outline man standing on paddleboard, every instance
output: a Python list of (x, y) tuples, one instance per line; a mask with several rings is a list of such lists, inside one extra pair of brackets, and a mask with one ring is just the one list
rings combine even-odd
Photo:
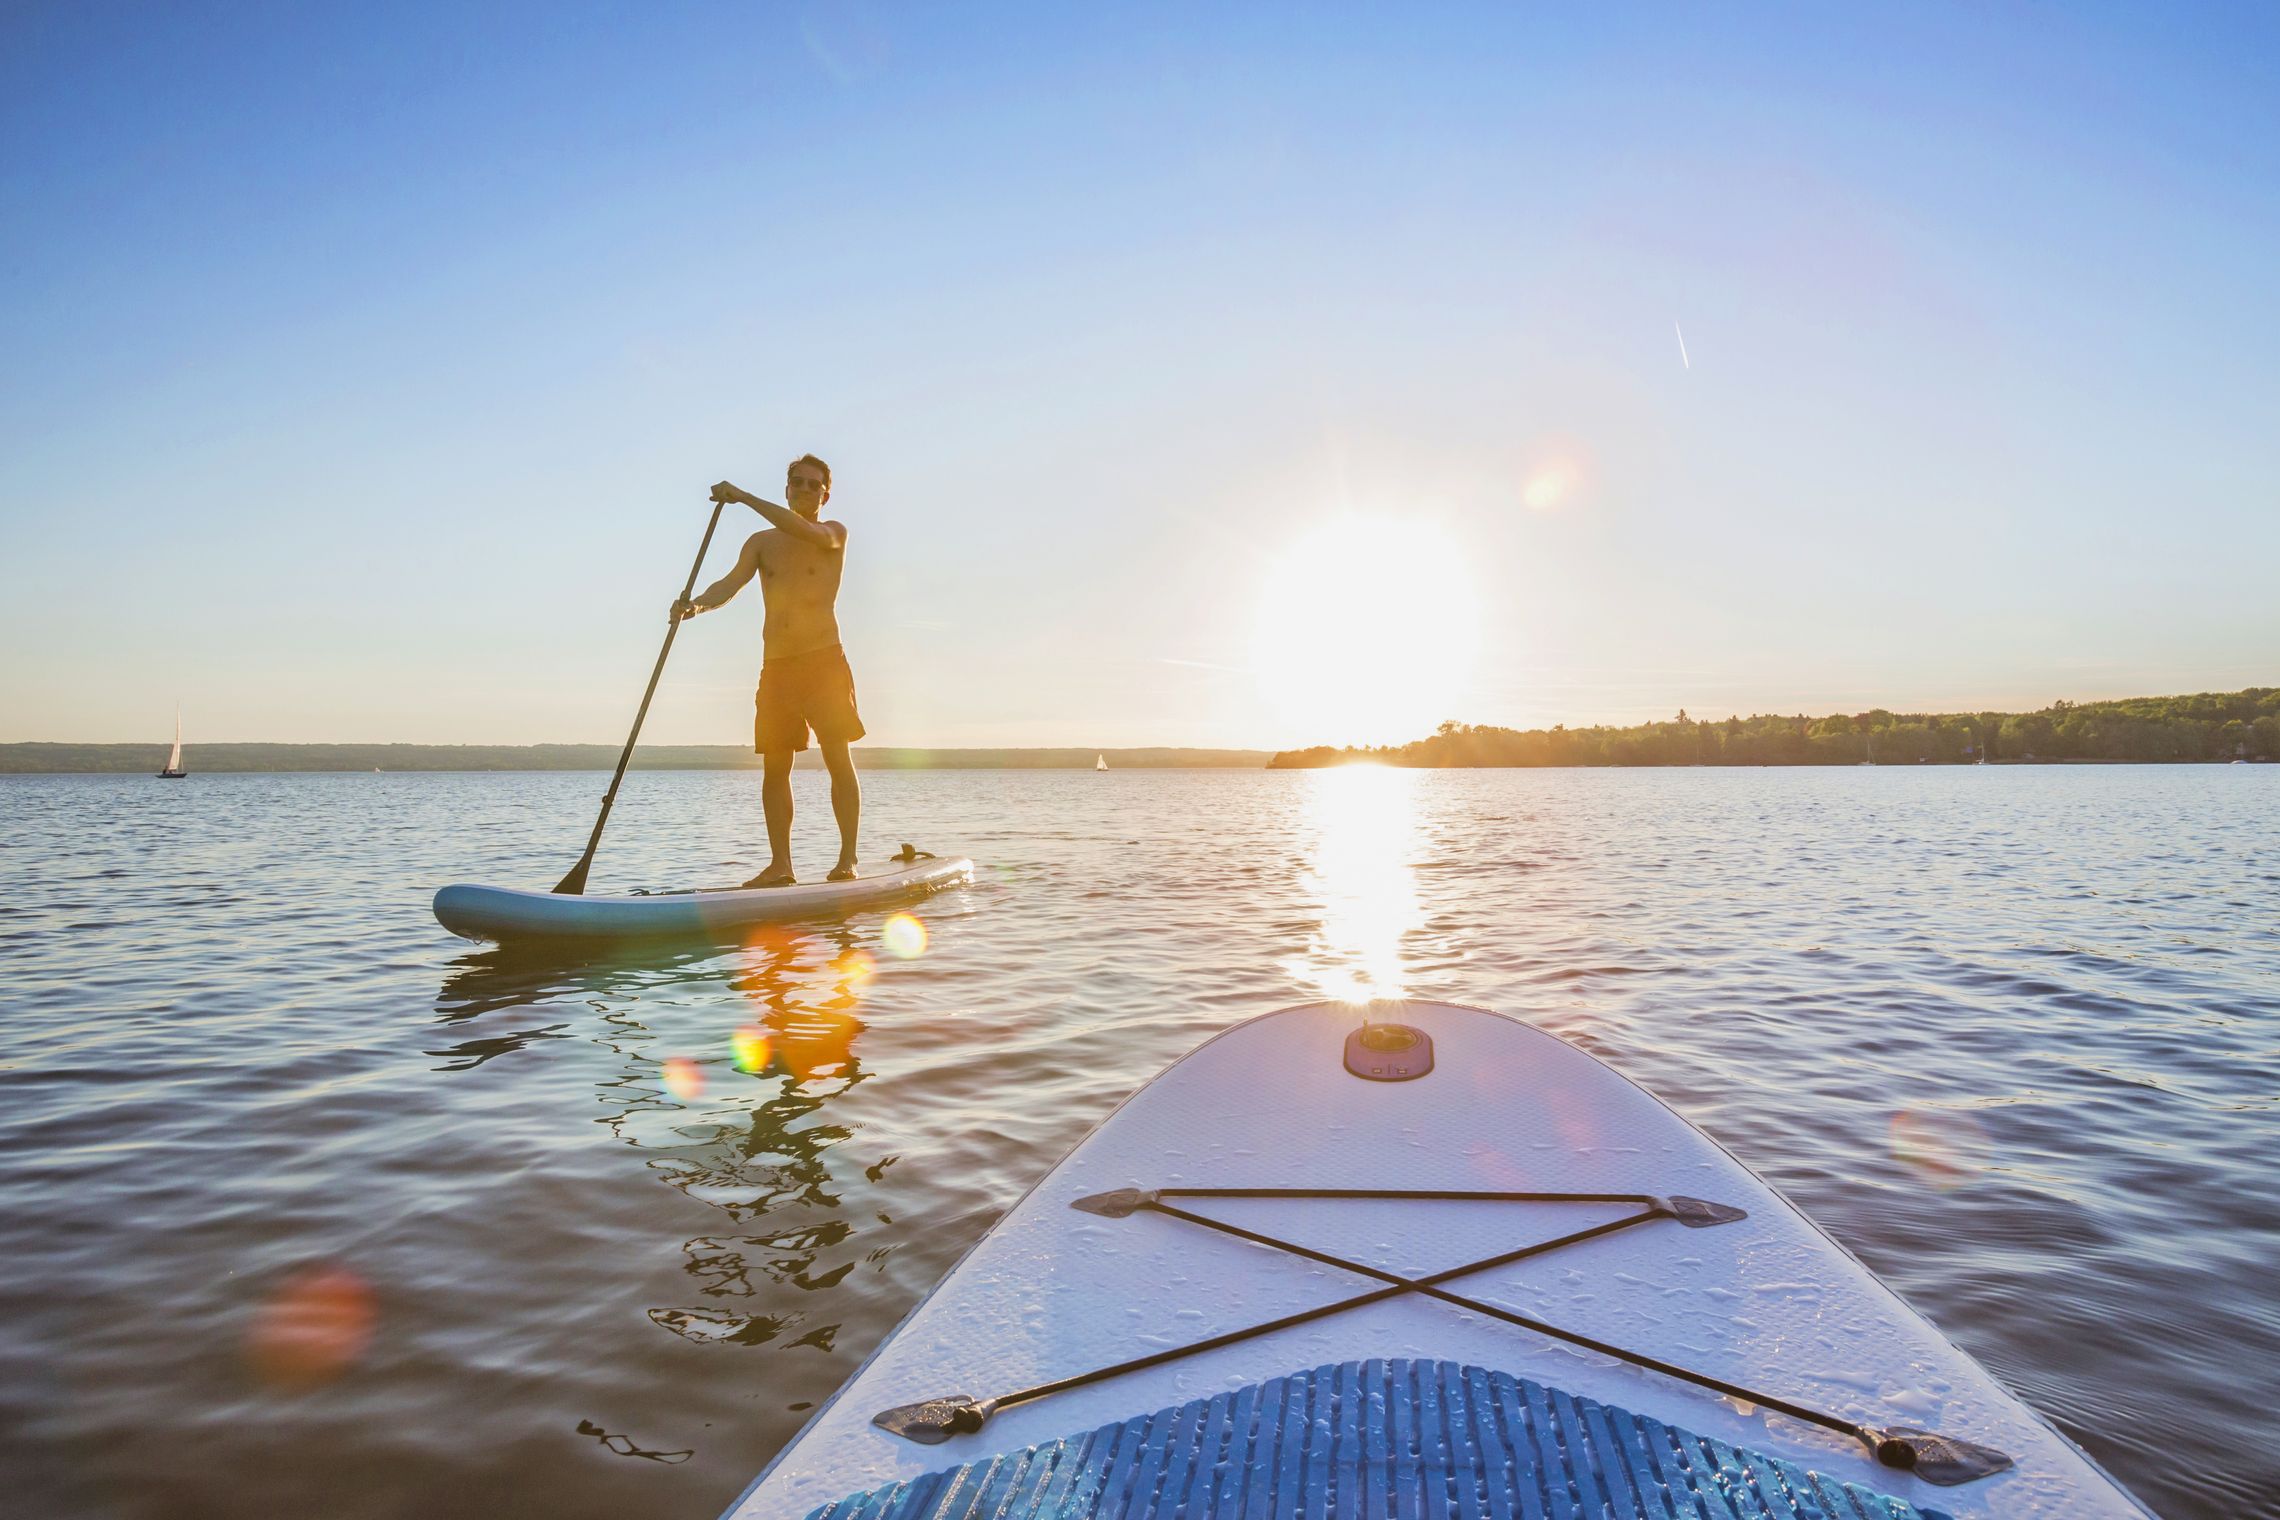
[(806, 748), (811, 727), (830, 775), (832, 805), (841, 836), (840, 855), (827, 880), (854, 880), (861, 791), (848, 747), (866, 733), (856, 708), (853, 678), (841, 646), (835, 611), (847, 533), (842, 523), (819, 519), (832, 488), (829, 465), (809, 453), (788, 466), (786, 489), (788, 507), (759, 499), (724, 480), (712, 489), (712, 500), (748, 505), (773, 526), (749, 537), (731, 571), (692, 599), (674, 603), (673, 616), (680, 620), (725, 604), (757, 573), (762, 582), (764, 605), (764, 661), (756, 696), (755, 749), (763, 758), (763, 805), (771, 855), (765, 869), (743, 885), (761, 887), (794, 884), (789, 835), (793, 814), (791, 771), (795, 753)]

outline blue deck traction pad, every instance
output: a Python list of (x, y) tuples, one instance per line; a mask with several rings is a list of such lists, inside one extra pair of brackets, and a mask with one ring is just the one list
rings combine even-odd
[(1286, 1517), (1415, 1517), (1432, 1520), (1950, 1520), (1945, 1514), (1508, 1374), (1446, 1361), (1373, 1360), (1324, 1366), (835, 1501), (813, 1510), (808, 1520), (1059, 1520), (1087, 1516), (1179, 1516), (1186, 1520), (1282, 1520)]

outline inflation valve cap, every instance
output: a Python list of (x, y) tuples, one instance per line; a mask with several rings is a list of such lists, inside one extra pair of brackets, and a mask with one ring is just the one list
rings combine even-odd
[(1404, 1081), (1424, 1076), (1432, 1070), (1434, 1062), (1432, 1040), (1422, 1029), (1398, 1023), (1366, 1022), (1346, 1038), (1343, 1057), (1346, 1070), (1359, 1078), (1376, 1081)]

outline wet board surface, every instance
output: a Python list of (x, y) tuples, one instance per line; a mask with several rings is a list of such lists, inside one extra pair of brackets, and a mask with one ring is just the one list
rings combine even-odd
[[(1356, 1010), (1325, 1003), (1235, 1025), (1138, 1091), (975, 1244), (728, 1512), (735, 1517), (1182, 1514), (1418, 1513), (2046, 1517), (2144, 1516), (2135, 1500), (1744, 1166), (1654, 1098), (1587, 1053), (1533, 1027), (1483, 1010), (1410, 1002), (1372, 1010), (1431, 1036), (1432, 1070), (1404, 1080), (1363, 1080), (1345, 1067)], [(1859, 1439), (1413, 1292), (995, 1410), (979, 1428), (926, 1445), (875, 1425), (877, 1415), (934, 1399), (999, 1397), (1378, 1290), (1385, 1281), (1144, 1207), (1119, 1216), (1071, 1206), (1125, 1190), (1200, 1188), (1591, 1193), (1710, 1202), (1743, 1216), (1690, 1225), (1667, 1213), (1443, 1284), (1448, 1291), (1853, 1422), (1936, 1432), (2000, 1451), (2010, 1466), (1947, 1486), (1881, 1463)], [(1412, 1280), (1641, 1213), (1637, 1202), (1172, 1197), (1161, 1201), (1359, 1266)]]
[(865, 867), (857, 880), (803, 882), (785, 887), (696, 890), (640, 895), (572, 895), (459, 883), (441, 888), (434, 900), (434, 913), (444, 928), (467, 938), (508, 943), (555, 940), (592, 941), (647, 939), (722, 940), (761, 924), (821, 919), (908, 902), (971, 880), (974, 864), (965, 857), (927, 857), (907, 864), (897, 859)]

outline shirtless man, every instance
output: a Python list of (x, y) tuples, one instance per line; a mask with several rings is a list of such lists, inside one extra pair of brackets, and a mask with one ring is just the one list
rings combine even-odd
[(713, 500), (748, 505), (773, 526), (749, 537), (731, 571), (692, 599), (674, 603), (676, 620), (724, 605), (757, 573), (762, 582), (765, 610), (763, 667), (756, 695), (755, 749), (763, 758), (763, 803), (771, 858), (747, 887), (786, 885), (796, 880), (790, 861), (791, 773), (795, 752), (806, 749), (811, 726), (831, 779), (832, 805), (841, 836), (839, 859), (827, 877), (833, 881), (854, 879), (861, 792), (848, 747), (866, 732), (856, 709), (852, 675), (842, 650), (834, 606), (842, 575), (846, 528), (818, 516), (831, 491), (830, 467), (811, 453), (789, 465), (786, 486), (788, 508), (750, 495), (726, 480), (712, 488)]

